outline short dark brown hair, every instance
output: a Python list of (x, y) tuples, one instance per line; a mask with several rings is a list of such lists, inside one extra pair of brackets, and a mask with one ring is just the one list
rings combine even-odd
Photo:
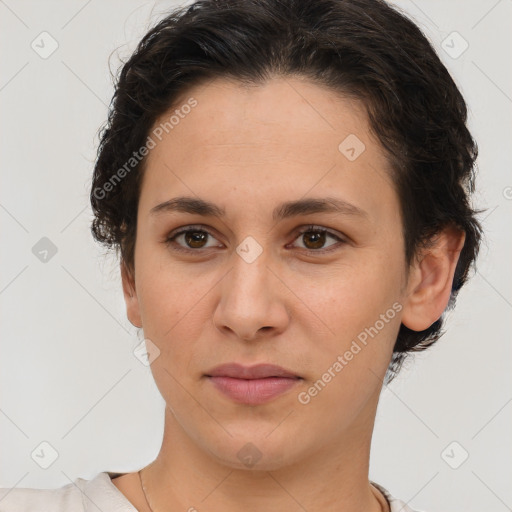
[[(411, 264), (416, 253), (446, 226), (453, 225), (465, 232), (465, 242), (456, 268), (448, 309), (454, 307), (455, 299), (477, 257), (482, 231), (470, 202), (470, 195), (474, 190), (477, 145), (467, 128), (467, 108), (463, 97), (446, 68), (418, 26), (396, 8), (381, 0), (202, 0), (172, 11), (144, 36), (118, 76), (106, 124), (102, 129), (90, 196), (94, 217), (91, 229), (95, 239), (119, 251), (128, 269), (133, 271), (138, 202), (145, 160), (134, 162), (133, 170), (126, 170), (126, 163), (145, 142), (156, 120), (170, 109), (179, 96), (205, 79), (224, 77), (258, 85), (276, 75), (304, 77), (351, 98), (362, 100), (367, 110), (370, 128), (380, 142), (390, 164), (392, 177), (400, 203), (407, 266)], [(430, 347), (442, 334), (443, 315), (427, 329), (417, 333), (401, 324), (387, 376), (389, 383), (400, 369), (407, 354)]]

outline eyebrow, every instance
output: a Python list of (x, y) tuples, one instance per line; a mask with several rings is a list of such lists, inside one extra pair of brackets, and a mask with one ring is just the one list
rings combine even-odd
[[(367, 212), (352, 204), (341, 199), (330, 197), (324, 198), (308, 198), (285, 202), (279, 205), (274, 209), (272, 217), (274, 221), (277, 221), (296, 216), (320, 213), (336, 213), (346, 215), (359, 217), (369, 220), (369, 216)], [(167, 212), (178, 212), (223, 218), (226, 216), (225, 209), (209, 201), (193, 197), (181, 196), (166, 201), (157, 205), (150, 210), (150, 215), (155, 215)]]

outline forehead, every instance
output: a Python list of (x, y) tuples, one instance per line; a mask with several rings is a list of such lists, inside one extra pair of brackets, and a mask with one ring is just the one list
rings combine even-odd
[[(247, 202), (254, 198), (263, 207), (262, 199), (285, 195), (289, 199), (296, 199), (312, 191), (315, 196), (327, 192), (337, 191), (359, 203), (362, 208), (372, 206), (378, 216), (381, 200), (396, 202), (387, 159), (380, 145), (370, 132), (365, 108), (361, 102), (344, 97), (325, 87), (297, 77), (273, 78), (261, 85), (249, 85), (227, 79), (210, 80), (187, 90), (155, 124), (152, 133), (159, 128), (160, 138), (148, 155), (143, 190), (145, 196), (151, 195), (151, 203), (168, 200), (170, 194), (181, 195), (185, 192), (203, 196), (213, 193), (220, 200), (227, 199), (229, 190), (237, 189)], [(196, 103), (193, 108), (184, 107)]]
[[(173, 112), (178, 111), (193, 97), (198, 104), (189, 114), (181, 118), (178, 125), (172, 127), (172, 131), (177, 138), (181, 135), (194, 143), (221, 145), (227, 143), (265, 143), (265, 149), (269, 154), (277, 144), (293, 146), (303, 139), (314, 138), (320, 153), (325, 148), (338, 149), (336, 142), (351, 134), (358, 135), (362, 139), (368, 139), (369, 135), (365, 106), (361, 101), (343, 96), (326, 87), (301, 77), (276, 77), (260, 84), (249, 84), (225, 78), (219, 78), (202, 82), (183, 93), (170, 110), (162, 115), (155, 124), (163, 126)], [(193, 130), (201, 123), (201, 130), (193, 133), (186, 129), (192, 124)], [(323, 134), (322, 141), (317, 138)], [(371, 151), (378, 148), (367, 148)]]

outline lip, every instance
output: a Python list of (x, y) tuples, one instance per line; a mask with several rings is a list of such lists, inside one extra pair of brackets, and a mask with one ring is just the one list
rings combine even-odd
[(284, 393), (301, 381), (301, 377), (281, 367), (270, 364), (260, 364), (248, 367), (235, 363), (229, 363), (215, 367), (206, 376), (215, 388), (235, 402), (252, 405), (256, 405), (265, 403)]

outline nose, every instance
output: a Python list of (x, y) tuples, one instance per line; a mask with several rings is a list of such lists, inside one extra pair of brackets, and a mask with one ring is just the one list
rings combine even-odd
[(232, 268), (220, 283), (220, 296), (213, 317), (213, 323), (222, 333), (240, 339), (249, 341), (263, 337), (275, 336), (283, 332), (289, 323), (290, 317), (286, 304), (287, 297), (291, 295), (282, 281), (275, 275), (279, 273), (263, 254), (250, 264), (237, 254), (233, 254), (234, 264)]

